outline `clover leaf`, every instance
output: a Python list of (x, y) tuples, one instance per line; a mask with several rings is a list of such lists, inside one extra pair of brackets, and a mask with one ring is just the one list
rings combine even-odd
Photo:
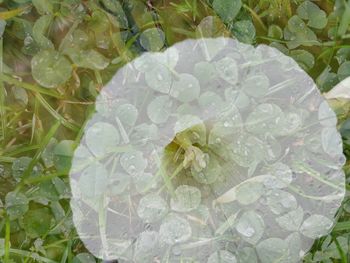
[(237, 16), (239, 12), (242, 7), (242, 3), (241, 0), (234, 0), (230, 1), (220, 0), (214, 0), (213, 3), (213, 7), (215, 11), (220, 17), (224, 22), (230, 22)]
[(31, 61), (32, 71), (33, 78), (42, 86), (48, 88), (54, 88), (58, 86), (63, 84), (70, 79), (72, 71), (72, 67), (70, 62), (63, 56), (59, 52), (52, 50), (44, 50), (35, 55)]

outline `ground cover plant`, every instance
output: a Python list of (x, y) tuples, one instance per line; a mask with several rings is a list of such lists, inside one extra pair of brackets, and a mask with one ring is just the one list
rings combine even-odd
[[(0, 114), (1, 118), (0, 133), (0, 254), (2, 262), (95, 262), (99, 261), (88, 252), (79, 238), (72, 222), (72, 214), (69, 204), (71, 194), (68, 175), (74, 150), (83, 136), (83, 127), (94, 111), (96, 98), (104, 84), (108, 82), (118, 69), (146, 51), (158, 51), (187, 38), (223, 36), (232, 36), (244, 43), (255, 45), (261, 43), (268, 44), (294, 59), (315, 81), (320, 91), (326, 92), (350, 75), (350, 47), (349, 42), (350, 2), (344, 0), (328, 1), (257, 0), (169, 1), (138, 1), (134, 0), (116, 1), (105, 0), (99, 1), (66, 0), (56, 1), (32, 0), (2, 0), (0, 6)], [(346, 197), (336, 215), (337, 223), (330, 234), (317, 240), (310, 251), (304, 258), (304, 262), (349, 262), (350, 200)], [(331, 100), (331, 104), (338, 116), (338, 127), (342, 135), (345, 156), (349, 157), (350, 120), (348, 114), (350, 104), (345, 100)], [(346, 175), (350, 171), (347, 162), (344, 168)]]

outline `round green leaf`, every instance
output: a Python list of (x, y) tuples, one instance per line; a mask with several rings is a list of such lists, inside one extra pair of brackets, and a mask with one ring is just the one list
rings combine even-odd
[(73, 258), (73, 263), (96, 263), (96, 261), (94, 257), (90, 254), (86, 253), (81, 253), (77, 255)]
[(177, 243), (181, 243), (186, 241), (191, 238), (192, 232), (191, 226), (190, 225), (187, 220), (175, 214), (170, 214), (163, 222), (160, 227), (159, 233), (161, 242), (163, 242), (169, 245), (173, 245)]
[(159, 51), (164, 46), (165, 40), (165, 35), (163, 31), (161, 29), (157, 28), (149, 28), (142, 32), (140, 38), (140, 43), (144, 49), (145, 48), (148, 51), (154, 51), (152, 52)]
[(250, 20), (241, 20), (243, 21), (239, 21), (235, 22), (231, 30), (231, 31), (236, 38), (240, 41), (244, 43), (250, 44), (254, 42), (256, 34), (256, 30), (254, 25), (252, 21)]
[(316, 238), (320, 237), (325, 234), (330, 230), (333, 225), (333, 221), (330, 219), (322, 215), (312, 215), (305, 219), (300, 229), (300, 231), (304, 236), (315, 239)]
[(58, 171), (68, 171), (68, 170), (71, 166), (71, 161), (74, 151), (75, 144), (74, 141), (68, 140), (64, 140), (60, 142), (55, 146), (53, 154), (54, 154), (54, 164)]
[(180, 74), (179, 76), (179, 80), (174, 81), (170, 91), (170, 95), (182, 102), (187, 103), (199, 98), (200, 91), (200, 86), (198, 81), (193, 75), (187, 74)]
[(28, 205), (29, 201), (27, 197), (23, 194), (14, 192), (10, 192), (6, 195), (5, 200), (5, 205), (6, 211), (12, 221), (19, 218), (25, 214), (28, 211), (29, 207)]
[(278, 238), (271, 238), (261, 241), (256, 247), (257, 253), (261, 262), (264, 263), (279, 262), (288, 263), (287, 259), (288, 259), (289, 252), (287, 243), (283, 240)]
[(116, 110), (116, 115), (119, 119), (123, 125), (129, 126), (133, 126), (136, 122), (138, 117), (138, 111), (136, 107), (134, 105), (130, 104), (125, 104), (118, 106)]
[(231, 252), (224, 250), (220, 250), (216, 252), (215, 252), (209, 256), (208, 261), (207, 263), (236, 263), (237, 261), (236, 256), (231, 253)]
[(146, 71), (145, 74), (145, 80), (148, 86), (152, 89), (159, 92), (164, 93), (169, 93), (172, 82), (172, 77), (171, 73), (167, 67), (160, 64), (158, 65), (157, 65), (151, 69)]
[(191, 166), (191, 173), (195, 180), (200, 183), (205, 184), (211, 184), (215, 182), (218, 178), (221, 172), (222, 168), (220, 164), (217, 159), (213, 156), (210, 156), (206, 154), (205, 157), (206, 167), (200, 171), (198, 171), (193, 167), (195, 166)]
[(72, 71), (72, 67), (70, 63), (66, 58), (56, 51), (52, 50), (44, 50), (35, 55), (31, 61), (32, 71), (33, 78), (42, 86), (48, 88), (54, 88), (65, 83), (71, 76)]
[(140, 218), (146, 223), (150, 223), (158, 221), (164, 217), (167, 214), (168, 210), (168, 206), (166, 202), (159, 195), (151, 193), (143, 197), (140, 201), (137, 209), (137, 213)]
[(98, 122), (89, 127), (85, 136), (86, 143), (91, 152), (96, 156), (102, 156), (112, 151), (114, 147), (116, 147), (119, 143), (120, 137), (119, 133), (114, 126), (108, 123), (102, 122)]
[(259, 214), (252, 210), (253, 211), (248, 211), (243, 214), (240, 218), (236, 226), (237, 231), (245, 241), (251, 244), (255, 244), (262, 238), (264, 231), (265, 226), (264, 222), (262, 218)]
[(123, 154), (120, 159), (120, 163), (124, 170), (131, 175), (141, 174), (146, 169), (147, 165), (147, 159), (145, 159), (142, 152), (140, 151), (131, 151)]
[(201, 193), (199, 189), (198, 188), (186, 185), (181, 185), (175, 190), (175, 194), (174, 198), (171, 199), (171, 207), (174, 211), (181, 212), (189, 212), (195, 209), (200, 205), (201, 199)]
[(223, 0), (214, 0), (213, 3), (213, 7), (215, 11), (220, 17), (224, 22), (231, 22), (237, 15), (242, 7), (242, 3), (241, 0), (233, 0), (229, 1)]
[(47, 234), (50, 229), (52, 217), (49, 209), (45, 207), (46, 208), (42, 208), (33, 210), (29, 210), (23, 217), (23, 225), (26, 232), (30, 237), (34, 238), (42, 236), (46, 234)]
[(147, 113), (150, 120), (156, 124), (160, 124), (166, 122), (170, 116), (171, 112), (172, 102), (169, 96), (163, 95), (165, 96), (159, 96), (152, 100), (148, 106), (147, 109)]

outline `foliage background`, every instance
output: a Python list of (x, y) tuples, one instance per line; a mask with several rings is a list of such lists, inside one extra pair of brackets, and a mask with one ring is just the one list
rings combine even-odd
[[(69, 206), (69, 188), (67, 175), (73, 150), (82, 135), (84, 124), (94, 110), (94, 101), (99, 91), (121, 66), (148, 49), (169, 46), (184, 39), (205, 36), (231, 35), (243, 42), (256, 45), (262, 43), (273, 46), (295, 59), (315, 81), (322, 92), (328, 91), (339, 82), (350, 75), (350, 1), (340, 0), (305, 1), (301, 0), (184, 0), (180, 1), (156, 0), (124, 0), (120, 1), (106, 0), (0, 0), (0, 170), (0, 250), (1, 262), (96, 262), (85, 250), (74, 229)], [(350, 198), (346, 198), (337, 215), (338, 222), (331, 234), (316, 241), (312, 249), (305, 258), (304, 262), (350, 262)], [(348, 159), (345, 170), (349, 179), (350, 137), (350, 104), (345, 100), (330, 101), (337, 113), (344, 144), (344, 151)], [(40, 53), (44, 62), (38, 66), (32, 58)]]

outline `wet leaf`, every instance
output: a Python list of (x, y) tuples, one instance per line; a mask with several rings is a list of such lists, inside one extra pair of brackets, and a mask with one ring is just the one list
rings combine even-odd
[(131, 175), (141, 174), (146, 169), (147, 165), (147, 159), (145, 159), (142, 152), (140, 151), (131, 151), (123, 154), (120, 159), (120, 163), (124, 170)]
[(167, 96), (163, 95), (165, 96), (159, 96), (153, 99), (150, 103), (147, 108), (147, 113), (150, 120), (156, 124), (158, 124), (166, 122), (170, 116), (171, 112), (172, 103), (171, 99)]
[(256, 34), (256, 30), (254, 25), (252, 21), (250, 20), (243, 20), (235, 22), (231, 30), (231, 31), (236, 38), (240, 41), (244, 43), (250, 44), (254, 42)]
[(249, 243), (254, 245), (255, 244), (262, 238), (264, 232), (265, 226), (263, 218), (257, 213), (256, 212), (252, 210), (253, 211), (248, 211), (243, 214), (240, 218), (236, 226), (236, 230), (245, 241)]
[(213, 7), (215, 11), (220, 17), (224, 22), (230, 22), (237, 16), (239, 12), (242, 7), (242, 3), (241, 0), (234, 0), (230, 1), (220, 0), (214, 0), (213, 3)]
[(44, 50), (40, 52), (34, 56), (31, 63), (32, 69), (32, 73), (33, 77), (38, 83), (44, 87), (49, 88), (54, 88), (65, 83), (71, 77), (72, 69), (70, 62), (63, 56), (59, 53), (55, 51)]
[(181, 212), (189, 212), (195, 209), (200, 205), (201, 201), (201, 193), (198, 188), (186, 185), (181, 185), (175, 190), (175, 194), (174, 198), (171, 199), (171, 207), (174, 211)]
[(137, 208), (137, 213), (140, 218), (146, 223), (151, 223), (156, 222), (163, 218), (168, 212), (168, 206), (164, 199), (159, 196), (159, 195), (151, 193), (145, 196), (141, 199)]
[(200, 91), (200, 86), (198, 81), (193, 75), (187, 74), (180, 74), (179, 76), (179, 80), (174, 81), (170, 91), (170, 95), (182, 102), (187, 103), (199, 98)]
[(215, 252), (209, 256), (208, 261), (208, 263), (236, 263), (237, 261), (236, 256), (230, 252), (225, 250), (220, 250), (217, 252)]
[(45, 0), (32, 0), (32, 2), (38, 13), (42, 15), (47, 14), (52, 14), (54, 9), (53, 6), (52, 2)]
[(328, 20), (325, 12), (319, 8), (316, 4), (310, 1), (306, 1), (299, 5), (297, 9), (297, 13), (302, 19), (309, 20), (308, 23), (309, 26), (317, 29), (321, 29), (325, 27), (327, 24)]
[(163, 242), (169, 245), (173, 245), (176, 243), (182, 243), (190, 239), (192, 234), (192, 230), (190, 225), (187, 220), (175, 214), (170, 214), (163, 222), (160, 227), (159, 233), (161, 242)]
[(87, 129), (85, 137), (86, 144), (91, 152), (96, 156), (102, 156), (113, 151), (113, 149), (119, 144), (120, 138), (119, 132), (117, 130), (114, 126), (108, 123), (102, 122), (97, 122)]
[(73, 263), (96, 263), (96, 261), (93, 256), (87, 253), (81, 253), (77, 255), (73, 258)]
[(320, 237), (325, 234), (330, 230), (333, 225), (333, 221), (328, 218), (322, 215), (320, 215), (314, 214), (316, 215), (312, 215), (305, 219), (300, 229), (300, 232), (307, 237), (315, 239), (316, 238)]
[(28, 199), (24, 194), (20, 193), (13, 192), (9, 192), (6, 196), (5, 201), (5, 206), (7, 213), (12, 221), (21, 217), (27, 212), (29, 208), (28, 203), (29, 205), (29, 201)]
[(52, 217), (51, 213), (48, 208), (44, 207), (46, 208), (42, 208), (31, 210), (29, 210), (23, 217), (23, 225), (25, 230), (28, 235), (29, 236), (33, 238), (41, 236), (47, 234), (50, 229)]
[(287, 243), (283, 240), (278, 238), (270, 238), (265, 240), (264, 240), (258, 244), (256, 248), (259, 258), (262, 263), (281, 262), (287, 263), (287, 262), (289, 251)]
[(70, 169), (71, 165), (71, 160), (73, 155), (74, 149), (75, 146), (74, 141), (68, 140), (63, 140), (55, 146), (53, 154), (54, 154), (54, 164), (58, 171), (67, 171)]
[(149, 28), (142, 32), (140, 36), (140, 43), (145, 50), (150, 51), (154, 51), (152, 52), (158, 51), (162, 49), (165, 43), (165, 35), (163, 31), (161, 29), (157, 28)]
[(72, 60), (75, 65), (82, 68), (85, 68), (93, 70), (102, 70), (106, 68), (109, 64), (109, 59), (108, 59), (100, 53), (97, 51), (92, 49), (88, 50), (80, 50), (73, 48), (75, 49), (70, 49), (66, 51), (66, 53)]
[(47, 32), (53, 19), (54, 18), (50, 15), (44, 15), (39, 18), (35, 23), (33, 27), (33, 37), (34, 39), (42, 49), (54, 49), (54, 46), (50, 39), (46, 37)]

